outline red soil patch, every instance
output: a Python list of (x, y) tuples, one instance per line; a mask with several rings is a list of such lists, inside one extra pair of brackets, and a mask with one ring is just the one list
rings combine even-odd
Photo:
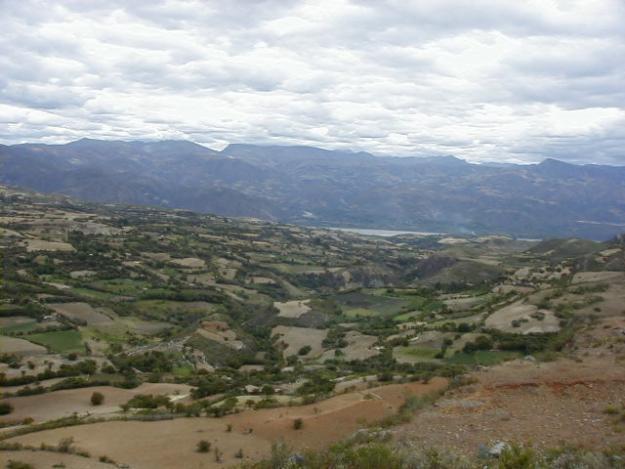
[(547, 448), (560, 446), (564, 443), (595, 449), (625, 444), (625, 428), (603, 412), (606, 406), (625, 404), (625, 368), (609, 360), (588, 359), (582, 362), (562, 359), (554, 362), (539, 364), (517, 361), (472, 374), (477, 382), (449, 393), (431, 409), (421, 412), (411, 423), (395, 430), (397, 438), (428, 447), (450, 448), (474, 457), (480, 445), (501, 441), (528, 443)]

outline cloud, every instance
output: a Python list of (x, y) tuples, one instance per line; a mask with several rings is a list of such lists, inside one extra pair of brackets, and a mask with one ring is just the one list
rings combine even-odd
[(625, 62), (617, 59), (625, 55), (625, 4), (619, 0), (430, 0), (317, 0), (249, 0), (237, 2), (186, 0), (88, 2), (67, 0), (44, 5), (38, 0), (1, 1), (0, 36), (0, 120), (3, 124), (0, 140), (4, 144), (28, 141), (62, 142), (77, 138), (186, 138), (216, 148), (232, 142), (307, 144), (393, 155), (455, 155), (475, 161), (532, 162), (550, 157), (579, 162), (625, 164)]

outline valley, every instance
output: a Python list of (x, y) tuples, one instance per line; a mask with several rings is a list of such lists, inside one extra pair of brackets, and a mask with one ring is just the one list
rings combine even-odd
[[(383, 237), (170, 210), (133, 206), (92, 204), (5, 187), (1, 189), (2, 279), (0, 314), (0, 380), (3, 414), (0, 418), (0, 454), (39, 464), (57, 457), (68, 467), (111, 467), (112, 462), (134, 468), (169, 467), (182, 456), (190, 468), (254, 463), (275, 455), (271, 446), (279, 442), (296, 451), (324, 451), (329, 445), (380, 431), (404, 452), (406, 444), (449, 450), (473, 459), (480, 447), (502, 440), (551, 448), (565, 441), (595, 450), (622, 445), (621, 424), (606, 409), (621, 412), (625, 366), (625, 252), (622, 238), (603, 243), (576, 239), (529, 241), (500, 236), (462, 237), (405, 233)], [(415, 399), (424, 401), (407, 418), (405, 405)], [(211, 454), (195, 451), (200, 441), (208, 441)], [(592, 424), (592, 442), (579, 432)]]

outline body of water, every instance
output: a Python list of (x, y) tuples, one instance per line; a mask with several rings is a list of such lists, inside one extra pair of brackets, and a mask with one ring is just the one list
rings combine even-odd
[(428, 232), (410, 231), (389, 230), (381, 229), (348, 228), (334, 227), (327, 227), (326, 229), (348, 232), (364, 235), (374, 236), (389, 237), (400, 235), (406, 235), (406, 234), (419, 236), (442, 235), (443, 233)]

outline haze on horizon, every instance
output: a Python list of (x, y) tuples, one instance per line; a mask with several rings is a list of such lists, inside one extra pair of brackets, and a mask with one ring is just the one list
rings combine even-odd
[(453, 155), (470, 161), (535, 162), (549, 157), (571, 162), (625, 164), (625, 60), (625, 3), (617, 0), (556, 0), (316, 1), (244, 1), (236, 2), (164, 1), (112, 1), (101, 4), (68, 0), (55, 2), (0, 0), (0, 67), (0, 144), (28, 142), (61, 143), (85, 137), (104, 139), (186, 139), (213, 148), (241, 142), (262, 144), (309, 145), (332, 149), (364, 150), (379, 155)]

